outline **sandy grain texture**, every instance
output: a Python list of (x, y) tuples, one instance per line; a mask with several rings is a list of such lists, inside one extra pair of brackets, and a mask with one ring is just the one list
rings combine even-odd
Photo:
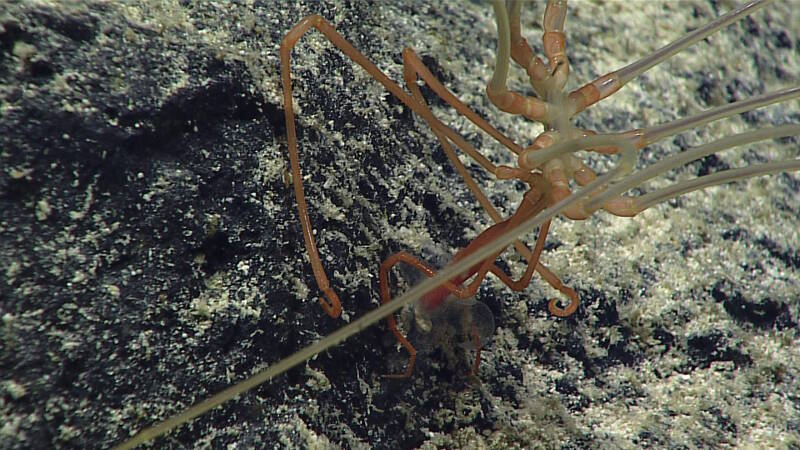
[[(105, 448), (252, 373), (338, 327), (316, 305), (317, 290), (304, 252), (293, 192), (282, 181), (288, 162), (277, 56), (281, 38), (303, 15), (321, 13), (394, 80), (402, 80), (401, 49), (409, 45), (459, 97), (518, 142), (529, 142), (540, 128), (497, 111), (482, 94), (493, 64), (495, 27), (489, 6), (480, 3), (362, 2), (36, 2), (6, 2), (0, 9), (0, 379), (0, 448)], [(568, 320), (556, 320), (546, 313), (546, 300), (554, 294), (537, 276), (528, 290), (515, 295), (495, 280), (486, 283), (477, 296), (493, 312), (497, 328), (476, 379), (461, 375), (470, 354), (435, 344), (408, 381), (385, 381), (379, 375), (403, 369), (406, 356), (381, 325), (154, 443), (160, 448), (236, 447), (331, 448), (607, 448), (788, 447), (800, 445), (800, 231), (800, 178), (793, 174), (751, 180), (687, 196), (628, 220), (600, 213), (585, 222), (554, 220), (543, 261), (581, 294), (582, 307)], [(489, 224), (425, 125), (316, 34), (303, 39), (294, 54), (294, 83), (303, 170), (313, 219), (326, 267), (351, 319), (378, 305), (376, 267), (389, 254), (402, 249), (443, 262)], [(790, 0), (736, 24), (656, 68), (579, 117), (582, 127), (614, 132), (669, 121), (721, 104), (800, 83), (800, 3)], [(572, 87), (618, 67), (733, 8), (733, 2), (574, 2), (567, 18), (567, 51), (572, 64)], [(769, 125), (800, 122), (800, 105), (795, 101), (744, 115), (655, 145), (642, 153), (641, 164), (730, 133)], [(730, 167), (799, 156), (797, 137), (726, 152), (672, 174), (647, 188)], [(512, 161), (508, 153), (440, 103), (435, 113), (496, 161)], [(476, 176), (503, 213), (512, 213), (523, 193), (517, 184), (496, 182), (474, 166)], [(537, 51), (543, 5), (526, 3), (523, 27)], [(515, 71), (509, 86), (529, 93), (522, 71)], [(608, 167), (609, 160), (592, 158), (594, 168)]]

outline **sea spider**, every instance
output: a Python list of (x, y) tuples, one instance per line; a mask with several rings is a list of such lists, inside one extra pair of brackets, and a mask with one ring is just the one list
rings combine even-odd
[[(631, 175), (640, 150), (667, 137), (757, 108), (800, 97), (800, 86), (709, 109), (693, 116), (662, 124), (622, 132), (601, 134), (575, 126), (571, 121), (574, 116), (616, 92), (634, 78), (722, 28), (740, 20), (768, 5), (767, 1), (755, 1), (745, 4), (642, 58), (573, 90), (565, 90), (570, 71), (564, 29), (567, 1), (551, 0), (547, 4), (543, 20), (542, 46), (547, 63), (534, 53), (521, 31), (521, 1), (493, 2), (498, 30), (497, 58), (493, 75), (485, 90), (491, 102), (497, 109), (544, 124), (544, 131), (524, 146), (514, 142), (465, 105), (439, 82), (412, 49), (403, 50), (404, 79), (410, 95), (353, 47), (322, 16), (308, 16), (286, 36), (281, 46), (282, 76), (292, 176), (305, 243), (317, 283), (324, 296), (319, 299), (323, 309), (334, 319), (341, 314), (341, 302), (330, 284), (318, 252), (306, 203), (299, 161), (291, 85), (290, 52), (302, 36), (314, 28), (429, 124), (448, 158), (495, 223), (453, 256), (453, 264), (488, 245), (498, 236), (571, 196), (574, 183), (586, 189), (585, 197), (564, 207), (560, 213), (572, 219), (584, 219), (601, 209), (618, 216), (634, 216), (653, 206), (688, 192), (755, 175), (797, 170), (798, 160), (777, 161), (763, 166), (722, 172), (673, 185), (645, 195), (628, 196), (623, 193), (684, 164), (736, 146), (799, 134), (800, 127), (791, 125), (736, 135), (685, 151)], [(449, 293), (463, 299), (474, 296), (487, 274), (492, 273), (511, 289), (519, 291), (527, 287), (535, 270), (551, 285), (570, 299), (563, 309), (552, 299), (547, 307), (554, 316), (566, 317), (577, 311), (579, 296), (539, 261), (550, 224), (548, 220), (541, 224), (533, 250), (517, 240), (515, 248), (528, 262), (524, 274), (515, 280), (494, 262), (504, 249), (496, 250), (420, 299), (424, 309), (434, 310)], [(460, 135), (439, 121), (429, 108), (417, 82), (424, 81), (439, 97), (504, 146), (518, 158), (516, 164), (494, 164)], [(486, 196), (455, 152), (456, 146), (497, 179), (522, 181), (527, 188), (515, 212), (504, 218)], [(430, 278), (437, 274), (435, 267), (402, 250), (382, 262), (379, 275), (382, 303), (391, 301), (389, 272), (398, 262), (411, 265)], [(574, 154), (581, 150), (620, 156), (616, 167), (601, 177)], [(534, 94), (521, 94), (507, 87), (511, 59), (527, 71)], [(389, 328), (411, 355), (406, 373), (392, 377), (409, 377), (414, 364), (417, 351), (398, 329), (393, 316), (388, 316)], [(480, 342), (475, 334), (476, 347), (480, 356)]]
[[(604, 270), (613, 270), (617, 269), (610, 264), (600, 264), (597, 269), (601, 271)], [(276, 371), (273, 371), (267, 376), (262, 377), (262, 379), (267, 379), (275, 375)], [(342, 337), (342, 335), (336, 335), (332, 343), (338, 342)], [(482, 259), (479, 257), (477, 261), (466, 262), (467, 265), (471, 264), (480, 263)], [(454, 275), (454, 273), (450, 273), (443, 278), (448, 279)], [(300, 356), (306, 357), (311, 353), (306, 352)], [(376, 319), (376, 315), (372, 314), (374, 315), (370, 315), (370, 319)], [(463, 268), (456, 270), (454, 269), (457, 274), (459, 270), (463, 270)], [(646, 299), (641, 299), (642, 303), (646, 301)], [(364, 322), (360, 322), (360, 325), (364, 325)], [(397, 301), (399, 308), (400, 301)], [(482, 255), (484, 259), (487, 255)], [(319, 350), (319, 347), (313, 350)], [(250, 383), (251, 387), (254, 383)], [(567, 225), (561, 225), (564, 226), (569, 226)], [(631, 230), (626, 230), (627, 232)], [(302, 359), (301, 357), (298, 361)], [(383, 312), (386, 313), (386, 311)], [(633, 222), (636, 223), (638, 222)], [(497, 250), (492, 250), (495, 251)], [(612, 234), (613, 237), (613, 233)]]

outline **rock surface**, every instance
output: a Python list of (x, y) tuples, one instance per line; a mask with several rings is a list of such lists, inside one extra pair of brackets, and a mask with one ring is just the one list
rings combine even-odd
[[(394, 80), (402, 80), (401, 48), (411, 47), (455, 94), (519, 143), (528, 143), (541, 127), (495, 110), (483, 93), (494, 63), (494, 20), (489, 6), (471, 3), (376, 2), (41, 2), (6, 2), (0, 16), (0, 448), (106, 448), (280, 359), (343, 324), (322, 314), (315, 300), (319, 294), (305, 254), (294, 195), (283, 179), (288, 163), (277, 50), (285, 33), (306, 14), (320, 13)], [(796, 173), (752, 180), (687, 196), (627, 220), (601, 213), (583, 222), (555, 219), (542, 261), (580, 293), (582, 304), (576, 315), (561, 321), (546, 314), (546, 300), (555, 294), (537, 275), (529, 289), (516, 295), (492, 278), (477, 295), (493, 312), (497, 329), (476, 378), (463, 376), (470, 352), (432, 344), (409, 381), (387, 381), (380, 375), (402, 370), (407, 359), (382, 324), (155, 442), (156, 447), (410, 448), (473, 447), (655, 448), (751, 445), (759, 448), (800, 446), (800, 231), (800, 177)], [(353, 319), (378, 305), (377, 266), (391, 253), (404, 249), (441, 264), (490, 223), (443, 154), (427, 126), (315, 33), (303, 38), (292, 59), (302, 163), (311, 217), (332, 284), (343, 298), (346, 318)], [(720, 104), (800, 84), (800, 7), (792, 0), (759, 12), (657, 67), (579, 117), (579, 125), (599, 131), (620, 131), (674, 120)], [(730, 4), (694, 3), (572, 4), (566, 26), (573, 87), (630, 62), (730, 9)], [(753, 112), (666, 140), (642, 152), (641, 165), (732, 132), (800, 121), (800, 105), (795, 101)], [(727, 152), (702, 160), (644, 189), (730, 167), (799, 156), (797, 137)], [(437, 114), (495, 162), (514, 162), (509, 153), (431, 96)], [(505, 215), (514, 211), (523, 193), (521, 185), (497, 181), (473, 164), (473, 174)], [(525, 4), (523, 30), (539, 52), (543, 6)], [(523, 71), (515, 70), (509, 86), (529, 94)], [(614, 160), (591, 156), (590, 165), (601, 170)]]

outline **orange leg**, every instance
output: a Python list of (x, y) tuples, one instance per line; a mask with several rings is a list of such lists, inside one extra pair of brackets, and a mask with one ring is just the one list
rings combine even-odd
[[(443, 85), (436, 78), (427, 68), (413, 49), (406, 47), (403, 51), (404, 77), (406, 84), (414, 97), (424, 103), (423, 98), (416, 83), (417, 77), (425, 81), (429, 88), (447, 103), (488, 134), (516, 154), (521, 154), (521, 147), (494, 127), (479, 115), (462, 102)], [(472, 154), (472, 150), (464, 149), (468, 154)], [(491, 168), (484, 166), (488, 171), (493, 172)]]
[(521, 13), (521, 1), (510, 2), (509, 23), (511, 42), (511, 57), (515, 62), (526, 70), (532, 86), (539, 97), (544, 98), (547, 92), (556, 89), (561, 90), (566, 83), (569, 72), (569, 65), (565, 50), (565, 38), (563, 27), (566, 10), (566, 4), (561, 2), (549, 2), (546, 8), (544, 19), (544, 32), (542, 38), (544, 51), (548, 61), (547, 67), (541, 59), (535, 56), (526, 39), (522, 36), (520, 19)]
[[(466, 288), (451, 281), (442, 285), (443, 292), (434, 291), (434, 295), (442, 296), (442, 300), (447, 294), (452, 294), (461, 299), (465, 299), (474, 295), (486, 274), (489, 270), (513, 290), (518, 291), (524, 289), (529, 284), (534, 268), (539, 266), (538, 258), (542, 251), (545, 239), (538, 239), (534, 252), (534, 258), (529, 263), (525, 273), (519, 280), (514, 280), (489, 260), (483, 262), (476, 278)], [(380, 292), (382, 304), (391, 301), (389, 273), (392, 267), (399, 263), (405, 263), (415, 268), (429, 278), (434, 276), (438, 273), (434, 268), (425, 262), (406, 252), (399, 252), (392, 255), (381, 264), (379, 275)], [(409, 361), (405, 373), (385, 375), (386, 378), (409, 378), (413, 370), (417, 353), (416, 349), (398, 329), (394, 316), (390, 315), (386, 318), (389, 328), (399, 342), (409, 353)], [(473, 328), (473, 340), (476, 345), (477, 354), (473, 373), (477, 373), (480, 358), (481, 346), (479, 338)], [(577, 307), (577, 293), (574, 300), (569, 304), (575, 306), (566, 314), (559, 314), (560, 310), (554, 310), (551, 305), (550, 313), (564, 317), (572, 313)], [(540, 229), (539, 236), (543, 238), (547, 233), (549, 222)], [(553, 277), (558, 285), (563, 287), (560, 281), (545, 269), (546, 273)], [(554, 304), (555, 300), (551, 300), (550, 305)], [(573, 293), (572, 289), (566, 288)]]
[[(309, 218), (300, 168), (292, 98), (290, 59), (291, 50), (305, 33), (314, 27), (350, 59), (362, 67), (391, 93), (428, 123), (443, 143), (447, 142), (448, 156), (455, 155), (447, 140), (454, 142), (490, 171), (495, 172), (496, 168), (484, 157), (473, 148), (459, 135), (438, 120), (424, 103), (418, 89), (414, 93), (417, 97), (412, 97), (390, 79), (376, 66), (350, 44), (321, 16), (315, 15), (304, 18), (286, 35), (281, 45), (281, 70), (288, 143), (292, 177), (305, 244), (318, 286), (326, 298), (320, 297), (320, 304), (330, 316), (336, 318), (341, 314), (341, 302), (332, 288), (322, 265)], [(516, 242), (516, 248), (543, 277), (552, 285), (563, 292), (560, 281), (536, 259), (524, 244)], [(483, 129), (501, 141), (509, 141), (465, 106), (460, 107), (453, 105)], [(503, 272), (490, 261), (486, 261), (482, 266), (478, 277), (467, 287), (467, 291), (476, 291), (482, 279), (489, 270), (495, 274)], [(408, 65), (416, 72), (432, 86), (440, 85), (421, 63)], [(486, 208), (495, 221), (502, 222), (501, 218), (494, 208)], [(455, 156), (456, 166), (466, 170)], [(514, 145), (508, 146), (517, 153), (520, 147)], [(436, 91), (440, 95), (447, 90), (442, 87)], [(451, 283), (443, 285), (457, 289)], [(482, 192), (477, 196), (485, 198)], [(481, 192), (478, 188), (472, 192)], [(445, 100), (450, 101), (446, 95)], [(455, 103), (460, 104), (456, 98)]]
[[(427, 108), (416, 81), (418, 76), (441, 98), (495, 139), (519, 155), (521, 149), (518, 145), (509, 139), (459, 100), (437, 80), (422, 62), (412, 49), (403, 50), (404, 76), (408, 88), (412, 94), (423, 106)], [(504, 220), (471, 176), (467, 169), (457, 156), (448, 139), (432, 128), (445, 153), (479, 203), (494, 221), (498, 223)], [(487, 170), (496, 175), (499, 168), (483, 158), (475, 160)], [(528, 248), (520, 241), (515, 241), (515, 247), (523, 254)], [(466, 147), (461, 147), (467, 154), (472, 155), (477, 152), (468, 142)]]
[[(487, 95), (492, 103), (499, 109), (508, 113), (522, 115), (537, 122), (548, 123), (558, 118), (560, 107), (556, 104), (551, 103), (552, 94), (560, 92), (566, 84), (569, 73), (569, 66), (565, 51), (565, 37), (563, 29), (566, 12), (566, 1), (558, 0), (551, 0), (547, 3), (543, 23), (544, 32), (542, 38), (545, 55), (548, 59), (548, 69), (540, 59), (534, 56), (530, 47), (521, 35), (520, 17), (521, 1), (510, 2), (511, 9), (510, 14), (504, 6), (494, 5), (499, 29), (504, 22), (511, 42), (498, 42), (498, 60), (502, 55), (505, 62), (499, 63), (506, 68), (496, 73), (486, 88)], [(506, 83), (509, 56), (526, 69), (537, 97), (528, 97), (508, 89)]]
[[(412, 49), (406, 48), (403, 52), (404, 76), (405, 82), (413, 97), (419, 101), (423, 106), (427, 107), (417, 84), (417, 76), (421, 79), (440, 97), (484, 131), (511, 150), (519, 154), (519, 146), (511, 141), (463, 103), (438, 81), (422, 62)], [(558, 317), (565, 317), (571, 314), (577, 307), (578, 303), (575, 291), (563, 285), (559, 279), (546, 267), (538, 262), (541, 250), (533, 255), (524, 243), (518, 240), (514, 244), (518, 252), (530, 262), (537, 261), (533, 266), (551, 286), (568, 296), (570, 300), (571, 309), (564, 310), (554, 307), (555, 303), (554, 299), (550, 301), (549, 311)], [(496, 223), (500, 223), (504, 220), (469, 174), (466, 168), (457, 156), (447, 138), (432, 125), (433, 130), (447, 156), (478, 201)], [(506, 284), (514, 290), (521, 290), (529, 284), (530, 277), (520, 289), (514, 289), (511, 279), (498, 269), (494, 273)], [(482, 157), (474, 159), (486, 169), (496, 175), (498, 168)], [(468, 143), (466, 147), (460, 147), (471, 156), (478, 152)], [(543, 234), (541, 230), (536, 244), (545, 242), (547, 230)], [(557, 59), (555, 55), (546, 55), (553, 60)], [(541, 229), (548, 230), (549, 222)]]
[[(391, 301), (390, 286), (388, 275), (392, 267), (400, 262), (405, 263), (415, 268), (429, 278), (437, 274), (436, 270), (425, 262), (406, 252), (399, 252), (392, 255), (381, 264), (379, 275), (381, 298), (382, 304)], [(405, 372), (398, 374), (392, 374), (384, 375), (385, 378), (404, 379), (411, 377), (417, 354), (416, 349), (400, 331), (397, 327), (396, 321), (393, 315), (388, 315), (387, 320), (389, 328), (399, 342), (409, 353), (409, 361)], [(469, 293), (470, 289), (457, 285), (452, 282), (448, 282), (441, 286), (449, 293), (454, 295), (461, 299), (466, 299), (473, 295)], [(476, 344), (477, 354), (474, 370), (476, 374), (480, 359), (481, 344), (476, 332), (473, 328), (473, 340)], [(480, 285), (473, 282), (469, 287)]]
[[(436, 275), (436, 270), (431, 266), (412, 255), (406, 252), (399, 252), (392, 255), (381, 263), (379, 274), (379, 279), (381, 299), (381, 303), (388, 303), (391, 299), (389, 277), (389, 270), (395, 265), (401, 262), (405, 263), (417, 269), (428, 277), (432, 277)], [(387, 378), (404, 379), (410, 377), (415, 363), (417, 351), (414, 347), (399, 330), (395, 320), (394, 315), (388, 315), (387, 320), (389, 328), (395, 336), (398, 341), (409, 353), (409, 360), (407, 368), (405, 372), (401, 374), (395, 374), (383, 375)], [(443, 285), (448, 291), (457, 295), (462, 292), (462, 289), (451, 282), (448, 282)]]
[(477, 376), (480, 363), (482, 347), (482, 343), (479, 335), (473, 321), (471, 325), (471, 334), (472, 338), (476, 351), (476, 355), (473, 367), (471, 372), (466, 375), (475, 375)]
[[(464, 139), (433, 116), (429, 109), (413, 98), (387, 76), (340, 35), (325, 19), (318, 15), (312, 15), (301, 20), (283, 39), (280, 50), (281, 58), (281, 76), (283, 87), (284, 107), (292, 178), (305, 245), (317, 284), (324, 296), (319, 299), (321, 305), (327, 314), (334, 318), (341, 314), (341, 302), (331, 286), (322, 264), (310, 222), (300, 168), (292, 96), (290, 59), (291, 51), (302, 36), (313, 28), (320, 32), (347, 57), (363, 68), (401, 102), (423, 118), (429, 125), (462, 148), (468, 148), (469, 144)], [(472, 157), (481, 157), (477, 150)]]
[[(570, 304), (565, 310), (555, 307), (555, 300), (550, 300), (549, 309), (552, 314), (562, 317), (570, 315), (577, 309), (578, 301), (576, 292), (565, 286), (548, 270), (537, 262), (543, 250), (550, 221), (540, 226), (539, 235), (525, 272), (518, 280), (514, 280), (493, 263), (497, 254), (453, 280), (449, 281), (427, 295), (421, 300), (430, 308), (438, 307), (447, 295), (452, 294), (461, 299), (465, 299), (474, 296), (487, 273), (493, 273), (512, 290), (521, 291), (529, 285), (534, 270), (538, 269), (547, 275), (543, 277), (555, 287), (570, 296)], [(528, 200), (529, 192), (519, 209), (509, 220), (496, 224), (483, 232), (454, 256), (453, 261), (463, 258), (489, 242), (508, 228), (512, 227), (543, 210), (546, 206), (546, 199), (540, 195), (536, 201)], [(391, 301), (389, 272), (394, 265), (402, 262), (410, 265), (428, 277), (434, 277), (437, 273), (433, 267), (407, 252), (397, 252), (382, 262), (379, 272), (379, 281), (382, 304)], [(405, 373), (388, 375), (387, 378), (409, 378), (412, 372), (417, 353), (415, 348), (402, 333), (398, 330), (394, 316), (388, 316), (387, 321), (390, 329), (400, 343), (409, 353), (409, 362)], [(477, 355), (475, 373), (479, 362), (481, 346), (479, 339), (476, 343)], [(460, 284), (474, 275), (473, 280), (465, 287)]]

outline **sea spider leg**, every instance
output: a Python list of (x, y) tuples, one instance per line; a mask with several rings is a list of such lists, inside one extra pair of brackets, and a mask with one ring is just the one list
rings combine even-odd
[[(502, 110), (526, 116), (542, 122), (550, 129), (538, 137), (533, 145), (523, 151), (519, 163), (521, 169), (530, 170), (538, 167), (554, 187), (553, 197), (557, 201), (570, 196), (569, 179), (573, 177), (580, 186), (595, 180), (597, 175), (578, 159), (563, 151), (557, 151), (559, 147), (579, 145), (581, 149), (610, 154), (619, 153), (623, 147), (629, 148), (632, 141), (637, 151), (657, 138), (677, 133), (684, 124), (698, 126), (702, 121), (698, 118), (687, 118), (647, 130), (635, 130), (616, 134), (616, 139), (606, 139), (604, 145), (591, 146), (587, 142), (599, 142), (596, 138), (577, 144), (581, 139), (592, 137), (595, 132), (574, 128), (568, 120), (578, 112), (612, 94), (633, 78), (691, 45), (724, 27), (753, 13), (767, 5), (772, 0), (757, 0), (738, 7), (679, 39), (618, 70), (602, 76), (567, 95), (560, 94), (563, 84), (557, 84), (548, 77), (559, 75), (558, 80), (568, 72), (568, 63), (562, 55), (564, 44), (563, 26), (566, 10), (566, 1), (550, 0), (545, 10), (543, 43), (550, 65), (550, 72), (544, 71), (542, 61), (534, 56), (522, 35), (519, 21), (521, 5), (518, 1), (509, 2), (510, 14), (500, 0), (494, 2), (498, 28), (498, 57), (494, 75), (487, 88), (491, 101)], [(518, 99), (517, 94), (508, 92), (505, 86), (510, 54), (517, 63), (525, 67), (535, 91), (546, 104), (539, 109), (545, 112), (539, 117), (533, 117), (525, 108), (536, 99)], [(635, 200), (626, 196), (615, 198), (602, 196), (608, 203), (601, 205), (606, 211), (619, 216), (636, 215)], [(568, 218), (584, 219), (594, 211), (586, 211), (579, 203), (563, 212)], [(633, 152), (629, 152), (628, 160), (625, 164), (631, 167)]]
[(745, 4), (725, 14), (633, 63), (613, 72), (603, 75), (570, 93), (568, 97), (571, 116), (614, 93), (632, 79), (688, 47), (721, 29), (756, 12), (769, 4), (773, 0), (756, 0)]
[[(689, 117), (631, 132), (616, 133), (592, 136), (584, 139), (562, 142), (537, 152), (524, 152), (520, 159), (521, 166), (531, 168), (551, 158), (601, 145), (628, 147), (634, 152), (660, 139), (743, 112), (791, 99), (800, 98), (800, 87), (793, 87), (710, 109)], [(777, 127), (769, 127), (730, 136), (702, 146), (688, 149), (628, 176), (624, 181), (630, 188), (667, 171), (708, 155), (748, 143), (800, 134), (799, 125), (785, 125)], [(624, 191), (611, 195), (616, 189), (609, 190), (577, 203), (575, 207), (582, 215), (589, 215), (601, 207), (611, 213), (620, 216), (632, 216), (665, 199), (661, 194), (652, 193), (641, 197), (617, 196)], [(675, 186), (658, 191), (670, 196), (670, 192), (688, 192), (683, 189), (693, 186), (690, 190), (696, 190), (710, 180), (735, 180), (743, 176), (751, 176), (763, 168), (765, 173), (773, 173), (773, 168), (784, 167), (786, 171), (793, 170), (798, 160), (787, 160), (762, 165), (751, 166), (744, 169), (728, 170), (696, 179), (679, 183)]]
[(543, 46), (545, 55), (548, 59), (547, 67), (540, 58), (534, 55), (531, 48), (521, 33), (521, 1), (509, 1), (509, 14), (510, 50), (511, 58), (519, 65), (525, 69), (529, 77), (532, 88), (540, 98), (546, 98), (547, 92), (559, 91), (563, 88), (567, 81), (569, 73), (569, 64), (565, 49), (565, 36), (563, 30), (566, 11), (566, 2), (556, 2), (547, 6), (543, 21), (544, 25), (544, 32), (542, 36)]
[(493, 1), (498, 29), (497, 62), (493, 76), (486, 88), (486, 92), (489, 99), (498, 109), (505, 112), (522, 115), (537, 122), (543, 122), (544, 118), (552, 115), (552, 106), (545, 101), (535, 97), (528, 97), (508, 90), (506, 83), (509, 69), (508, 61), (510, 57), (510, 34), (508, 14), (505, 7), (500, 0)]
[[(569, 94), (568, 98), (570, 117), (617, 91), (629, 81), (656, 65), (721, 29), (751, 14), (768, 5), (773, 0), (757, 0), (743, 5), (723, 15), (695, 30), (636, 61), (620, 69), (601, 76)], [(626, 196), (612, 199), (602, 208), (612, 214), (620, 216), (630, 216), (635, 214), (630, 206), (635, 201)], [(588, 148), (586, 150), (609, 154), (619, 153), (619, 147), (611, 146)], [(639, 130), (633, 130), (625, 133), (629, 136), (638, 135), (642, 136), (637, 144), (637, 148), (641, 148), (651, 141), (645, 143), (645, 138)], [(593, 131), (586, 131), (586, 136), (595, 135)]]
[[(419, 76), (437, 95), (482, 129), (514, 152), (519, 154), (521, 148), (511, 141), (463, 103), (438, 81), (411, 49), (407, 48), (403, 50), (404, 76), (409, 91), (427, 108), (416, 81)], [(570, 299), (570, 304), (565, 310), (556, 306), (556, 302), (553, 298), (549, 303), (550, 312), (560, 317), (565, 317), (571, 314), (577, 307), (575, 291), (567, 287), (545, 266), (538, 261), (524, 243), (518, 240), (514, 242), (515, 249), (529, 262), (537, 260), (535, 268), (552, 287), (560, 291)], [(458, 158), (447, 138), (432, 128), (449, 159), (482, 206), (497, 224), (504, 220), (472, 178), (463, 164)], [(531, 184), (530, 173), (524, 174), (513, 173), (509, 175), (504, 175), (504, 171), (514, 170), (503, 166), (498, 167), (488, 162), (481, 164), (485, 169), (501, 179), (514, 178), (520, 178)], [(477, 151), (469, 145), (465, 150), (470, 156)], [(546, 239), (546, 234), (540, 234), (537, 241)], [(509, 282), (503, 282), (510, 286)]]
[[(495, 274), (505, 284), (515, 291), (523, 290), (529, 283), (542, 251), (549, 225), (549, 220), (540, 227), (539, 236), (526, 271), (519, 280), (513, 280), (492, 262), (501, 252), (494, 254), (425, 295), (420, 300), (423, 307), (431, 311), (440, 306), (450, 293), (463, 300), (473, 296), (488, 272)], [(452, 262), (456, 262), (474, 252), (510, 227), (513, 227), (544, 210), (546, 202), (541, 198), (528, 208), (523, 208), (510, 219), (494, 225), (483, 232), (455, 255)], [(405, 263), (415, 268), (428, 278), (434, 277), (438, 273), (436, 269), (413, 255), (401, 251), (390, 256), (380, 265), (379, 276), (381, 302), (385, 304), (391, 301), (389, 272), (397, 263)], [(417, 353), (416, 349), (399, 330), (393, 315), (388, 315), (387, 320), (388, 326), (399, 342), (409, 353), (409, 361), (405, 373), (384, 375), (388, 378), (409, 378), (412, 372)], [(571, 314), (577, 306), (576, 301), (572, 301), (566, 315)], [(473, 276), (476, 277), (465, 287), (460, 284)], [(477, 346), (478, 358), (480, 354), (480, 346)], [(559, 315), (559, 311), (552, 313)], [(575, 308), (571, 308), (574, 303)]]
[[(521, 35), (520, 14), (521, 6), (519, 2), (511, 2), (511, 17), (503, 1), (495, 0), (493, 4), (498, 31), (497, 54), (494, 73), (486, 88), (487, 95), (492, 103), (502, 111), (525, 116), (544, 125), (545, 129), (523, 153), (544, 148), (561, 141), (582, 137), (587, 133), (571, 125), (567, 101), (563, 88), (568, 78), (569, 66), (565, 53), (565, 38), (563, 30), (566, 13), (566, 1), (552, 0), (547, 3), (543, 20), (543, 43), (550, 67), (546, 70), (540, 59), (534, 57), (530, 47)], [(540, 169), (551, 186), (555, 202), (570, 196), (571, 191), (569, 185), (571, 176), (586, 184), (596, 177), (590, 169), (571, 154), (560, 158), (548, 160)], [(506, 87), (512, 50), (512, 42), (515, 50), (515, 61), (527, 69), (537, 97), (528, 97), (511, 91)], [(569, 218), (582, 219), (578, 211), (571, 207), (563, 213)], [(511, 176), (525, 172), (508, 169)]]
[[(399, 100), (416, 113), (425, 119), (432, 128), (438, 131), (462, 148), (468, 148), (469, 144), (459, 135), (432, 116), (431, 112), (408, 94), (346, 40), (320, 15), (312, 15), (301, 20), (284, 38), (280, 46), (281, 62), (281, 78), (283, 86), (284, 105), (290, 163), (294, 189), (297, 200), (299, 218), (303, 232), (304, 242), (318, 287), (325, 294), (319, 300), (323, 309), (330, 317), (337, 318), (342, 312), (341, 302), (331, 285), (323, 267), (311, 226), (299, 163), (299, 156), (292, 98), (290, 59), (292, 49), (303, 35), (313, 28), (317, 29), (322, 34), (347, 57), (360, 66)], [(473, 156), (476, 160), (485, 159), (476, 151)]]

